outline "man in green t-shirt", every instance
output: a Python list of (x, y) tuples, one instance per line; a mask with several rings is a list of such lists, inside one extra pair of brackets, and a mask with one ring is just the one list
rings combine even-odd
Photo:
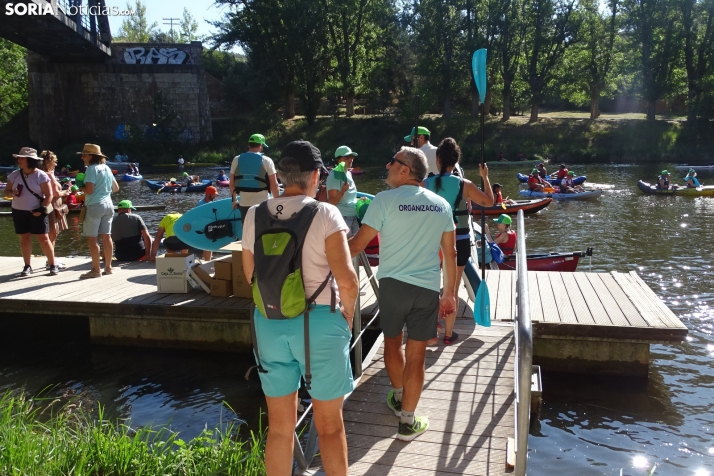
[[(388, 393), (387, 404), (400, 419), (397, 439), (411, 441), (428, 428), (428, 418), (414, 415), (423, 388), (425, 353), (428, 340), (436, 337), (436, 326), (439, 315), (445, 316), (456, 311), (454, 288), (456, 269), (455, 229), (451, 207), (442, 197), (420, 186), (427, 174), (427, 162), (423, 151), (410, 147), (403, 147), (387, 165), (388, 174), (386, 182), (394, 189), (378, 193), (372, 201), (362, 221), (363, 225), (349, 243), (352, 256), (359, 254), (376, 235), (380, 232), (380, 264), (377, 275), (380, 287), (379, 302), (382, 329), (385, 337), (385, 364), (393, 389)], [(443, 296), (439, 295), (441, 284), (439, 250), (443, 252)], [(406, 350), (402, 349), (404, 324), (407, 328)]]

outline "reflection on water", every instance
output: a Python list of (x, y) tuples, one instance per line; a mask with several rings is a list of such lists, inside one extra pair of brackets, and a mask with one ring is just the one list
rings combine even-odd
[[(529, 252), (572, 251), (593, 247), (592, 272), (637, 272), (691, 330), (686, 342), (676, 346), (652, 345), (649, 380), (575, 378), (544, 374), (544, 404), (540, 421), (534, 424), (530, 445), (529, 475), (646, 475), (655, 463), (659, 475), (714, 475), (714, 414), (712, 410), (714, 379), (714, 323), (712, 273), (714, 250), (714, 198), (658, 197), (641, 195), (636, 186), (637, 180), (653, 181), (659, 171), (672, 164), (641, 166), (574, 166), (575, 175), (586, 174), (591, 182), (615, 185), (596, 201), (555, 203), (539, 214), (525, 217)], [(204, 424), (215, 425), (221, 417), (224, 399), (238, 412), (238, 417), (255, 424), (262, 399), (258, 385), (241, 379), (251, 361), (243, 356), (122, 349), (94, 348), (49, 338), (43, 347), (13, 352), (0, 351), (0, 388), (26, 386), (31, 393), (56, 383), (55, 392), (82, 393), (89, 399), (101, 401), (114, 415), (127, 417), (139, 425), (171, 422), (172, 427), (195, 435)], [(128, 198), (136, 204), (167, 204), (167, 210), (140, 213), (153, 233), (165, 212), (189, 210), (201, 195), (157, 195), (141, 183), (124, 183), (116, 200)], [(382, 166), (367, 168), (368, 174), (354, 177), (359, 190), (374, 193), (386, 188)], [(75, 228), (59, 235), (59, 255), (87, 254), (85, 242)], [(515, 168), (495, 168), (491, 170), (491, 181), (502, 183), (504, 197), (518, 198)], [(3, 254), (19, 255), (19, 248), (8, 219), (0, 229), (0, 244)], [(714, 185), (714, 172), (698, 174), (701, 182)], [(479, 184), (474, 165), (467, 174)], [(582, 261), (578, 270), (589, 271), (587, 258)], [(168, 178), (165, 174), (147, 174), (147, 178)], [(212, 177), (217, 171), (198, 171), (203, 176)], [(228, 197), (228, 190), (218, 189), (222, 197)]]

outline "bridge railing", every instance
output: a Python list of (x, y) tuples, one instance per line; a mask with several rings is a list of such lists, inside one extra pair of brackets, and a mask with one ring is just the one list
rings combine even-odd
[(531, 404), (531, 390), (533, 351), (532, 327), (529, 304), (529, 292), (527, 268), (524, 217), (523, 211), (519, 209), (517, 217), (517, 229), (518, 227), (516, 262), (517, 279), (516, 288), (517, 295), (516, 302), (516, 315), (514, 321), (514, 328), (516, 345), (515, 387), (516, 399), (515, 442), (515, 465), (514, 472), (515, 476), (522, 476), (526, 474)]
[[(361, 302), (360, 293), (358, 293), (353, 322), (353, 342), (349, 350), (354, 352), (353, 378), (356, 386), (362, 375), (364, 365), (368, 365), (381, 344), (382, 334), (373, 345), (367, 356), (363, 360), (362, 338), (366, 329), (379, 317), (379, 307), (370, 321), (362, 329), (361, 310)], [(297, 432), (312, 409), (312, 403), (305, 410), (302, 416), (297, 420), (294, 447), (294, 457), (300, 470), (304, 472), (309, 468), (316, 454), (317, 442), (317, 431), (313, 419), (311, 419), (304, 451), (301, 445)], [(358, 282), (360, 282), (360, 263), (364, 269), (377, 300), (379, 296), (378, 284), (365, 253), (361, 252), (358, 256), (353, 259), (353, 264), (357, 274)], [(349, 394), (345, 396), (345, 401), (349, 398)]]

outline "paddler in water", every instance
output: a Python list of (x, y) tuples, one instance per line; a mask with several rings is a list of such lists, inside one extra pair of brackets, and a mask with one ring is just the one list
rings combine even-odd
[(678, 188), (678, 185), (670, 185), (670, 173), (666, 170), (662, 170), (659, 176), (658, 176), (656, 188), (662, 190), (670, 190), (670, 186), (673, 190)]
[(359, 229), (359, 225), (356, 208), (357, 202), (357, 190), (354, 181), (350, 172), (355, 158), (358, 154), (348, 147), (343, 145), (337, 148), (335, 152), (335, 159), (337, 166), (329, 174), (326, 181), (326, 185), (328, 197), (328, 203), (337, 207), (349, 229), (347, 235), (349, 237), (353, 236)]
[[(437, 165), (440, 171), (438, 175), (426, 178), (423, 183), (424, 187), (442, 197), (451, 205), (456, 229), (457, 277), (454, 283), (454, 294), (457, 295), (464, 269), (471, 255), (471, 241), (472, 237), (469, 220), (470, 211), (468, 205), (470, 201), (484, 207), (490, 207), (494, 205), (494, 198), (488, 175), (488, 169), (486, 165), (479, 165), (479, 171), (484, 183), (484, 188), (486, 192), (482, 191), (471, 181), (454, 175), (452, 173), (461, 156), (461, 151), (454, 138), (444, 138), (437, 149)], [(456, 315), (455, 311), (445, 316), (445, 322), (444, 345), (452, 345), (458, 338), (458, 334), (453, 331)], [(438, 336), (428, 340), (427, 345), (435, 345), (438, 341)]]
[(696, 188), (702, 186), (696, 177), (698, 175), (694, 169), (690, 169), (687, 175), (683, 178), (686, 183), (687, 188)]

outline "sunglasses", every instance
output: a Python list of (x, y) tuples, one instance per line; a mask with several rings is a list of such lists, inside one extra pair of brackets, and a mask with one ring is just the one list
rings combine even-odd
[(395, 161), (396, 162), (400, 163), (402, 165), (410, 168), (410, 166), (406, 163), (400, 160), (395, 157), (394, 157), (390, 160), (389, 165), (393, 165)]

